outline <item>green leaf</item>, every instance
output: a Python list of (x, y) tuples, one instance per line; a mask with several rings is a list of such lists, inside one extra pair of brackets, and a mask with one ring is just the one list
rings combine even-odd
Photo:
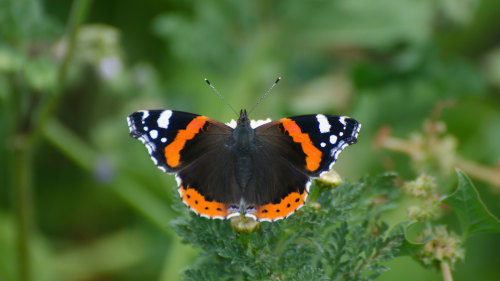
[(403, 238), (401, 244), (400, 248), (399, 246), (398, 256), (409, 256), (414, 257), (419, 249), (422, 247), (423, 243), (421, 242), (414, 242), (409, 239), (407, 232), (408, 232), (408, 228), (417, 222), (412, 220), (412, 221), (403, 222), (396, 225), (395, 225), (391, 231), (391, 235), (395, 235), (402, 236)]
[(457, 169), (458, 179), (458, 186), (454, 193), (449, 196), (442, 201), (443, 202), (449, 205), (456, 211), (463, 228), (465, 237), (471, 234), (481, 232), (500, 232), (500, 223), (497, 218), (490, 213), (480, 198), (476, 189), (468, 177), (461, 171)]

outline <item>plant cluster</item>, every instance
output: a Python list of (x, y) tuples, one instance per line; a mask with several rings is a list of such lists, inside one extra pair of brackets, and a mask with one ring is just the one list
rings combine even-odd
[[(457, 169), (458, 185), (456, 189), (451, 195), (441, 197), (437, 190), (437, 186), (433, 177), (423, 174), (413, 181), (404, 184), (404, 189), (408, 195), (422, 199), (421, 205), (409, 206), (408, 211), (409, 220), (403, 228), (406, 234), (410, 225), (420, 222), (425, 224), (425, 229), (419, 233), (415, 241), (411, 241), (407, 236), (402, 246), (402, 252), (412, 257), (425, 266), (434, 267), (441, 270), (445, 281), (453, 281), (451, 272), (457, 261), (465, 259), (465, 242), (473, 234), (483, 232), (500, 232), (500, 223), (497, 218), (490, 213), (480, 198), (476, 189), (470, 180), (464, 173)], [(442, 214), (442, 206), (445, 206), (458, 216), (462, 228), (460, 236), (449, 230), (446, 225), (434, 223)]]
[[(395, 256), (402, 239), (401, 231), (390, 232), (387, 224), (379, 220), (380, 213), (395, 206), (394, 201), (397, 197), (398, 191), (395, 187), (394, 174), (385, 174), (375, 179), (364, 178), (360, 183), (343, 183), (335, 188), (312, 185), (307, 205), (285, 220), (272, 223), (263, 222), (250, 233), (234, 231), (227, 221), (213, 221), (198, 217), (192, 213), (189, 219), (182, 218), (176, 219), (173, 223), (174, 228), (185, 242), (201, 248), (199, 259), (184, 272), (188, 280), (232, 280), (241, 277), (245, 280), (373, 280), (382, 272), (388, 269), (382, 264)], [(377, 203), (382, 199), (384, 203)]]
[[(498, 220), (489, 213), (478, 197), (474, 187), (465, 175), (459, 171), (459, 185), (452, 195), (439, 199), (434, 178), (422, 175), (414, 181), (405, 183), (399, 188), (396, 174), (385, 173), (373, 178), (364, 178), (358, 183), (345, 182), (335, 187), (335, 183), (328, 184), (324, 180), (313, 185), (307, 205), (285, 220), (272, 223), (267, 222), (246, 224), (249, 220), (239, 220), (239, 224), (204, 219), (192, 214), (188, 219), (181, 217), (173, 221), (174, 230), (182, 237), (184, 242), (199, 247), (201, 251), (197, 260), (185, 270), (186, 280), (235, 280), (241, 278), (245, 280), (373, 280), (389, 268), (383, 264), (397, 256), (408, 255), (425, 265), (438, 267), (451, 278), (451, 271), (457, 261), (464, 258), (463, 244), (469, 235), (475, 232), (500, 231)], [(401, 189), (411, 196), (423, 197), (424, 201), (421, 206), (411, 206), (408, 220), (391, 227), (380, 219), (382, 212), (395, 209), (402, 196)], [(431, 221), (439, 217), (440, 212), (435, 211), (443, 204), (448, 204), (461, 219), (465, 231), (461, 238), (448, 230), (444, 225), (432, 226)], [(428, 227), (413, 241), (407, 237), (408, 227), (417, 222), (425, 222)]]

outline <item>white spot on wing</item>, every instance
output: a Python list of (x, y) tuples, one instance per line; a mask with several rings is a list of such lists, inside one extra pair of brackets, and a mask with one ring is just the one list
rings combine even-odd
[(169, 121), (173, 113), (171, 110), (164, 110), (160, 115), (157, 121), (159, 127), (162, 128), (167, 129), (169, 125)]
[[(144, 144), (147, 149), (151, 159), (156, 166), (162, 170), (162, 171), (167, 172), (167, 170), (162, 166), (158, 166), (159, 162), (158, 159), (152, 154), (154, 153), (156, 149), (156, 145), (149, 139), (148, 135), (143, 135), (138, 138), (138, 140), (139, 140)], [(149, 133), (153, 135), (155, 134), (154, 131), (156, 131), (156, 135), (158, 132), (155, 130), (153, 130)]]
[(168, 138), (162, 137), (161, 140), (162, 143), (166, 143), (167, 139)]
[(346, 120), (345, 122), (346, 116), (342, 116), (339, 118), (339, 122), (343, 124), (344, 128), (346, 127)]
[(156, 158), (152, 156), (151, 158), (153, 162), (157, 167), (158, 163), (158, 162)]
[(325, 142), (321, 142), (320, 145), (321, 147), (325, 147), (326, 145), (326, 143)]
[[(307, 193), (309, 193), (309, 190), (311, 185), (311, 181), (310, 180), (306, 183), (306, 187), (305, 185)], [(305, 204), (305, 199), (304, 202)]]
[(330, 124), (326, 116), (322, 114), (318, 114), (317, 116), (316, 114), (316, 118), (319, 124), (319, 129), (321, 133), (326, 133), (330, 132), (331, 125)]
[(155, 149), (155, 145), (148, 140), (146, 136), (142, 136), (144, 137), (140, 137), (139, 140), (141, 140), (146, 147), (148, 151), (148, 152), (151, 156), (152, 154)]
[(256, 216), (251, 213), (245, 213), (245, 217), (251, 218), (255, 220), (258, 220)]
[(182, 182), (181, 178), (177, 175), (176, 174), (175, 178), (178, 186), (181, 186)]
[(238, 212), (230, 213), (229, 216), (228, 214), (226, 218), (228, 219), (232, 217), (239, 216), (240, 214), (240, 212), (236, 211)]
[(237, 125), (237, 122), (233, 119), (228, 123), (225, 124), (234, 129), (235, 129)]
[(149, 111), (145, 110), (141, 111), (139, 111), (143, 113), (142, 117), (142, 121), (143, 125), (145, 123), (145, 119), (149, 116)]
[(153, 152), (155, 147), (154, 148), (154, 144), (151, 143), (147, 143), (146, 148), (147, 146), (148, 152), (151, 156)]
[(144, 131), (148, 131), (150, 129), (146, 126), (142, 129), (144, 129)]
[(130, 133), (133, 133), (131, 132), (136, 131), (137, 128), (136, 127), (134, 123), (133, 125), (132, 119), (129, 117), (127, 117), (127, 120)]
[(355, 137), (353, 138), (357, 138), (361, 127), (361, 124), (358, 123), (357, 127), (355, 128), (353, 136)]
[(158, 131), (156, 130), (151, 130), (149, 134), (150, 134), (150, 135), (153, 140), (157, 138), (158, 136)]
[(272, 121), (270, 118), (268, 118), (264, 120), (250, 120), (250, 125), (252, 129), (254, 129), (258, 127), (263, 125)]
[(337, 136), (335, 135), (331, 135), (329, 139), (329, 140), (331, 144), (335, 144), (337, 141)]

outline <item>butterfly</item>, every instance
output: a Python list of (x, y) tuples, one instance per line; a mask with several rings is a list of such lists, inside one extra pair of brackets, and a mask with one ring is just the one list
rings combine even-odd
[(259, 221), (273, 221), (286, 218), (303, 206), (307, 198), (312, 178), (330, 170), (342, 150), (347, 146), (356, 143), (361, 124), (351, 117), (320, 114), (296, 116), (273, 121), (269, 120), (258, 122), (249, 119), (246, 110), (242, 109), (236, 122), (225, 124), (201, 115), (171, 110), (146, 110), (134, 112), (127, 118), (131, 136), (141, 141), (146, 147), (155, 165), (164, 172), (176, 174), (179, 194), (183, 202), (198, 215), (208, 218), (226, 219), (236, 216), (250, 217)]

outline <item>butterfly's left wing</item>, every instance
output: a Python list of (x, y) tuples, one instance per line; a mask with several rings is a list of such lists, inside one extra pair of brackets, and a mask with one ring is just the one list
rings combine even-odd
[(264, 125), (256, 128), (256, 135), (260, 142), (264, 143), (266, 147), (272, 147), (280, 157), (286, 159), (306, 175), (314, 177), (318, 176), (323, 172), (328, 171), (335, 162), (341, 151), (347, 146), (356, 143), (361, 124), (354, 119), (346, 116), (341, 116), (317, 114), (318, 115), (306, 115), (284, 118)]
[[(322, 172), (329, 171), (341, 151), (347, 146), (355, 143), (361, 126), (356, 120), (345, 116), (340, 116), (317, 114), (319, 115), (307, 115), (284, 118), (255, 128), (255, 137), (259, 152), (255, 157), (257, 163), (274, 163), (266, 168), (266, 172), (262, 172), (250, 182), (250, 186), (245, 196), (250, 199), (255, 198), (259, 195), (266, 204), (258, 204), (254, 216), (259, 220), (274, 220), (287, 217), (304, 204), (307, 196), (309, 184), (309, 177), (318, 177)], [(259, 173), (260, 169), (256, 166), (255, 173)], [(271, 202), (270, 198), (280, 198)]]

